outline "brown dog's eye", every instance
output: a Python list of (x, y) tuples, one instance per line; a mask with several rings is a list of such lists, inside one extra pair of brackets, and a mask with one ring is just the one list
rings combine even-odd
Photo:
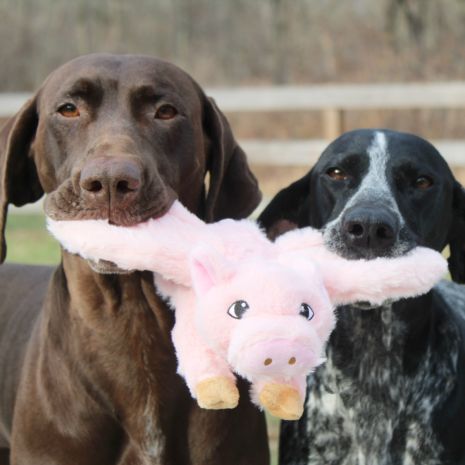
[(177, 110), (173, 106), (168, 104), (164, 104), (158, 108), (155, 114), (155, 118), (157, 119), (168, 120), (173, 118), (178, 114)]
[(348, 179), (348, 175), (341, 169), (337, 167), (331, 167), (326, 171), (327, 177), (328, 175), (331, 179), (339, 181)]
[(425, 190), (429, 188), (433, 185), (433, 179), (428, 176), (421, 176), (416, 179), (414, 184), (416, 189)]
[(80, 114), (79, 110), (74, 104), (70, 103), (65, 103), (58, 108), (58, 112), (63, 116), (67, 118), (75, 118), (80, 116)]

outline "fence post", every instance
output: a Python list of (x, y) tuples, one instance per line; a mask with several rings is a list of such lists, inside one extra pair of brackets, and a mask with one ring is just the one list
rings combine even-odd
[(343, 124), (343, 110), (339, 108), (324, 108), (323, 111), (323, 135), (326, 140), (332, 140), (336, 138), (341, 135), (344, 129)]

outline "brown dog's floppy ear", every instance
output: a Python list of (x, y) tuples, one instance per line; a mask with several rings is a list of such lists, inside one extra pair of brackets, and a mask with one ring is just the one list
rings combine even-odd
[(310, 185), (311, 171), (303, 177), (277, 193), (258, 218), (258, 222), (267, 232), (270, 237), (274, 238), (288, 230), (309, 225), (310, 197)]
[(5, 231), (7, 210), (9, 203), (19, 206), (36, 201), (44, 194), (38, 178), (35, 164), (33, 159), (31, 146), (37, 129), (38, 119), (35, 97), (25, 104), (17, 114), (6, 122), (0, 132), (0, 231), (1, 235), (0, 252), (0, 262), (4, 261), (6, 254)]
[(245, 154), (236, 141), (227, 120), (211, 98), (205, 98), (204, 127), (210, 141), (207, 163), (207, 168), (210, 174), (209, 188), (206, 200), (205, 215), (205, 221), (215, 221), (224, 218), (230, 218), (239, 219), (248, 216), (257, 206), (262, 198), (259, 190), (257, 180), (249, 168)]
[(453, 280), (459, 283), (465, 283), (465, 189), (457, 182), (454, 183), (453, 212), (454, 217), (450, 233), (449, 245), (450, 249), (450, 256), (448, 260), (450, 273)]

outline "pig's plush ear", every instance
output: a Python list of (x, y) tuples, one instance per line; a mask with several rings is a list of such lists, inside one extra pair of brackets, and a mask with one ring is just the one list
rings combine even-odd
[(196, 294), (201, 295), (206, 293), (214, 287), (227, 280), (233, 275), (233, 268), (231, 263), (214, 249), (206, 246), (200, 246), (193, 250), (189, 258), (189, 267), (192, 281), (192, 285)]

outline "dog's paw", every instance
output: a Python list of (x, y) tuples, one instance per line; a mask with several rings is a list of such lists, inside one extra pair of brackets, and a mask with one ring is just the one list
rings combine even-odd
[(210, 409), (230, 409), (234, 408), (238, 405), (239, 397), (239, 392), (233, 380), (229, 378), (221, 376), (209, 378), (198, 383), (196, 387), (196, 395), (198, 404), (201, 408)]
[(285, 384), (267, 383), (259, 393), (259, 400), (261, 405), (272, 415), (284, 420), (298, 420), (303, 414), (304, 401), (300, 394), (294, 387)]

